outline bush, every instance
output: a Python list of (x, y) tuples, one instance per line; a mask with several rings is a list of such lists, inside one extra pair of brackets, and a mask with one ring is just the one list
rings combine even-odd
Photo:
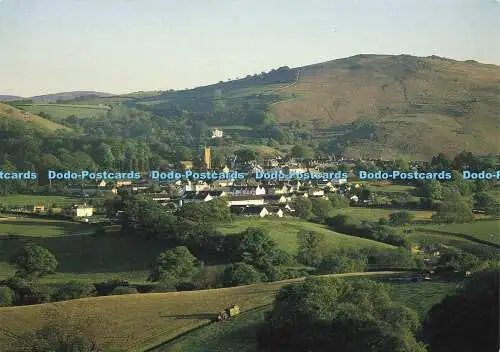
[(48, 249), (32, 244), (28, 244), (13, 258), (12, 263), (18, 267), (17, 275), (34, 278), (40, 277), (54, 272), (58, 265), (58, 262), (56, 258)]
[(127, 281), (118, 279), (111, 279), (101, 283), (97, 283), (94, 285), (97, 292), (97, 295), (102, 296), (109, 295), (116, 287), (121, 286), (127, 286), (131, 285)]
[(7, 287), (0, 287), (0, 307), (7, 307), (12, 305), (14, 301), (14, 292), (11, 288)]
[(401, 226), (411, 222), (413, 220), (414, 216), (414, 215), (410, 213), (405, 211), (400, 211), (402, 212), (397, 212), (389, 214), (389, 223), (394, 226)]
[(96, 294), (96, 289), (93, 284), (83, 283), (76, 281), (69, 281), (58, 288), (52, 297), (52, 300), (56, 301), (60, 301), (80, 298), (92, 296)]
[(137, 289), (131, 286), (117, 286), (111, 291), (111, 295), (119, 295), (130, 294), (134, 294), (138, 293)]
[(262, 281), (262, 274), (256, 270), (253, 266), (245, 263), (234, 263), (236, 264), (231, 264), (226, 267), (223, 274), (223, 282), (226, 287), (236, 286), (250, 284), (254, 283), (258, 283)]

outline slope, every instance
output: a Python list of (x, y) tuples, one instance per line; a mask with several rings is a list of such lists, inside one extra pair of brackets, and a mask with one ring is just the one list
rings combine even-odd
[(497, 112), (500, 107), (500, 67), (470, 61), (462, 62), (436, 57), (360, 55), (354, 57), (303, 67), (298, 83), (282, 91), (297, 97), (272, 104), (272, 111), (279, 121), (313, 121), (319, 139), (329, 140), (336, 135), (346, 135), (346, 128), (331, 129), (327, 127), (336, 126), (346, 127), (355, 120), (372, 120), (373, 126), (364, 133), (349, 135), (345, 138), (336, 138), (336, 142), (344, 145), (346, 156), (380, 157), (395, 157), (401, 155), (423, 158), (442, 152), (452, 155), (466, 149), (479, 153), (498, 153), (500, 149), (498, 139), (500, 120)]
[[(36, 328), (42, 324), (53, 309), (60, 309), (70, 316), (81, 317), (89, 316), (96, 320), (101, 319), (99, 327), (100, 337), (106, 347), (105, 351), (139, 351), (156, 346), (181, 334), (211, 322), (218, 311), (233, 303), (239, 304), (243, 312), (271, 303), (277, 290), (287, 283), (302, 281), (304, 279), (295, 279), (276, 282), (210, 290), (109, 296), (81, 299), (40, 305), (0, 308), (0, 333), (8, 330), (9, 334), (0, 334), (0, 350), (5, 351), (11, 342), (7, 335), (14, 334), (18, 335)], [(351, 276), (393, 274), (391, 272), (370, 273), (336, 274), (327, 276)]]
[(342, 152), (347, 157), (369, 157), (392, 158), (401, 156), (416, 159), (426, 159), (440, 152), (453, 156), (465, 149), (481, 154), (500, 152), (500, 145), (497, 141), (500, 130), (500, 118), (497, 113), (500, 108), (500, 67), (471, 61), (462, 62), (438, 57), (417, 57), (406, 55), (358, 55), (352, 57), (291, 69), (286, 66), (261, 74), (182, 91), (151, 92), (150, 96), (138, 97), (132, 102), (137, 107), (168, 115), (183, 111), (216, 115), (229, 112), (227, 125), (240, 124), (231, 112), (245, 106), (267, 107), (283, 128), (288, 128), (290, 122), (299, 120), (312, 133), (315, 141), (325, 146), (325, 150)]
[(71, 129), (67, 127), (48, 120), (41, 117), (32, 113), (24, 111), (7, 104), (0, 103), (0, 119), (7, 119), (21, 121), (29, 123), (34, 125), (38, 127), (43, 130), (50, 131), (63, 130), (70, 131)]

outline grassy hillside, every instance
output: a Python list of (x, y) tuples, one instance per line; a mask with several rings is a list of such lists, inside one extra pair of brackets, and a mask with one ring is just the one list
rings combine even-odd
[[(342, 152), (349, 157), (380, 157), (384, 158), (407, 157), (415, 159), (425, 159), (442, 152), (453, 156), (466, 149), (479, 154), (500, 153), (500, 146), (497, 142), (500, 125), (500, 118), (497, 113), (500, 106), (500, 67), (469, 61), (462, 62), (436, 57), (415, 57), (407, 55), (392, 56), (386, 55), (359, 55), (352, 57), (291, 69), (278, 70), (189, 90), (147, 93), (145, 97), (136, 94), (134, 105), (162, 113), (176, 106), (191, 112), (202, 112), (209, 113), (235, 105), (248, 103), (268, 106), (279, 123), (301, 120), (313, 133), (316, 141), (330, 144), (331, 148)], [(351, 124), (360, 120), (371, 121), (371, 126), (362, 129)]]
[(423, 229), (434, 230), (441, 232), (452, 233), (460, 235), (467, 235), (477, 239), (495, 244), (500, 246), (500, 220), (482, 220), (470, 223), (462, 224), (431, 225), (425, 226), (424, 225)]
[(394, 248), (390, 245), (362, 238), (342, 234), (332, 231), (321, 225), (294, 218), (273, 219), (259, 218), (242, 218), (220, 228), (223, 233), (230, 234), (240, 233), (249, 227), (257, 227), (269, 231), (269, 235), (277, 242), (280, 248), (290, 253), (295, 254), (297, 250), (297, 233), (302, 230), (316, 231), (325, 235), (325, 244), (330, 248), (346, 247), (365, 248), (369, 247), (388, 248)]
[(69, 131), (72, 129), (48, 120), (29, 112), (23, 111), (12, 106), (6, 104), (0, 103), (0, 119), (8, 119), (22, 121), (30, 123), (36, 125), (38, 128), (49, 131), (54, 131), (59, 129)]
[(110, 107), (103, 104), (92, 105), (90, 104), (49, 104), (37, 103), (35, 104), (28, 104), (16, 105), (27, 111), (36, 114), (43, 112), (48, 114), (54, 118), (54, 119), (59, 120), (66, 118), (71, 115), (79, 116), (79, 118), (94, 117), (105, 116)]
[[(271, 283), (250, 285), (231, 288), (165, 293), (139, 294), (88, 298), (40, 305), (0, 308), (0, 326), (12, 332), (17, 334), (37, 328), (46, 320), (47, 312), (57, 306), (67, 313), (82, 317), (103, 318), (99, 330), (102, 340), (106, 345), (105, 351), (141, 351), (155, 346), (190, 330), (209, 323), (213, 320), (217, 312), (232, 304), (238, 304), (243, 312), (271, 303), (277, 290), (285, 284), (293, 282), (299, 282), (303, 279), (295, 279)], [(0, 351), (10, 344), (10, 340), (4, 335), (0, 335)], [(356, 276), (356, 274), (338, 274), (333, 276)], [(376, 273), (363, 273), (360, 275), (376, 275)]]
[[(273, 112), (279, 121), (307, 120), (317, 119), (330, 126), (344, 125), (359, 119), (373, 120), (376, 125), (372, 135), (358, 136), (346, 149), (346, 156), (395, 157), (399, 155), (408, 155), (421, 158), (442, 152), (453, 155), (466, 148), (478, 153), (498, 152), (500, 147), (497, 142), (500, 122), (497, 112), (500, 105), (500, 67), (472, 62), (462, 62), (434, 57), (419, 58), (405, 55), (398, 56), (359, 55), (354, 57), (309, 66), (302, 68), (299, 82), (283, 91), (288, 94), (294, 94), (298, 97), (273, 104)], [(330, 138), (331, 134), (323, 134), (321, 138)]]
[[(271, 305), (248, 311), (232, 319), (219, 324), (211, 324), (201, 328), (158, 348), (153, 350), (156, 352), (194, 352), (201, 351), (214, 352), (218, 351), (233, 352), (252, 352), (256, 351), (256, 335), (259, 325), (264, 319), (264, 312), (271, 309)], [(441, 298), (455, 289), (456, 283), (436, 282), (422, 282), (420, 283), (413, 283), (391, 284), (391, 290), (392, 296), (395, 300), (405, 304), (409, 307), (416, 310), (422, 316), (435, 304), (439, 302)]]

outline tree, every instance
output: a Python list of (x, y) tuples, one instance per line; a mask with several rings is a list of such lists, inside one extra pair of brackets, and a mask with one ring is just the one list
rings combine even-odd
[(305, 219), (309, 219), (312, 215), (312, 201), (307, 198), (299, 198), (295, 200), (294, 204), (295, 214), (299, 217)]
[(273, 262), (273, 256), (277, 248), (276, 241), (272, 240), (266, 231), (260, 228), (249, 227), (242, 233), (240, 243), (238, 247), (238, 252), (243, 262), (253, 265), (257, 267), (267, 262)]
[(469, 271), (479, 264), (479, 259), (474, 255), (468, 252), (463, 251), (459, 250), (455, 250), (449, 252), (442, 255), (439, 260), (438, 265), (454, 270), (459, 271)]
[(315, 154), (314, 150), (310, 147), (303, 145), (295, 145), (291, 150), (291, 157), (296, 158), (308, 159), (312, 159), (313, 158)]
[(423, 324), (423, 338), (429, 344), (428, 348), (429, 352), (445, 352), (450, 351), (473, 352), (477, 351), (492, 352), (497, 352), (499, 347), (499, 321), (498, 317), (499, 307), (499, 284), (500, 270), (496, 268), (476, 273), (464, 283), (463, 287), (455, 294), (447, 296), (439, 303), (431, 308)]
[(473, 201), (475, 209), (486, 209), (490, 208), (496, 204), (496, 201), (489, 193), (485, 192), (479, 192), (481, 193), (476, 193), (473, 197)]
[(442, 223), (460, 223), (469, 222), (473, 220), (473, 215), (471, 207), (467, 203), (463, 201), (457, 201), (451, 202), (447, 201), (442, 203), (439, 205), (437, 213), (433, 214), (432, 218), (435, 222)]
[(192, 277), (196, 272), (199, 266), (199, 262), (197, 260), (185, 246), (178, 246), (171, 250), (166, 251), (160, 254), (151, 270), (148, 280), (153, 281), (163, 281), (175, 286), (181, 281), (185, 281)]
[(229, 287), (249, 284), (261, 282), (262, 278), (262, 274), (257, 271), (252, 265), (244, 263), (234, 263), (236, 264), (231, 264), (226, 267), (223, 273), (223, 283), (225, 287)]
[(243, 163), (253, 161), (260, 160), (260, 155), (255, 151), (251, 149), (241, 149), (235, 152), (238, 162)]
[(414, 215), (406, 211), (400, 211), (402, 212), (397, 212), (389, 214), (389, 223), (394, 226), (401, 226), (409, 223), (413, 220), (414, 216)]
[(403, 352), (424, 352), (425, 348), (417, 342), (414, 335), (419, 325), (418, 315), (413, 310), (392, 301), (388, 291), (383, 284), (368, 280), (349, 281), (340, 279), (319, 279), (309, 278), (302, 284), (288, 285), (280, 289), (276, 295), (272, 311), (267, 315), (265, 323), (258, 332), (258, 346), (260, 351), (308, 351), (323, 352), (332, 351), (332, 347), (339, 352), (367, 351), (372, 352), (398, 351)]
[(16, 274), (22, 277), (37, 278), (54, 272), (58, 265), (58, 262), (56, 258), (48, 249), (32, 244), (27, 244), (22, 250), (13, 260), (13, 264), (16, 264), (18, 270)]
[(359, 199), (363, 201), (366, 200), (370, 200), (372, 193), (368, 188), (362, 188), (359, 195)]
[(420, 191), (422, 197), (434, 199), (438, 200), (442, 199), (442, 186), (440, 182), (436, 180), (426, 180), (421, 184)]
[(76, 281), (70, 281), (65, 283), (58, 288), (52, 297), (53, 300), (57, 301), (61, 301), (74, 299), (92, 296), (96, 293), (95, 285)]
[(354, 249), (340, 249), (332, 252), (328, 255), (323, 258), (320, 263), (318, 267), (318, 272), (321, 274), (345, 273), (354, 272), (362, 272), (366, 269), (368, 262), (368, 257), (362, 253), (358, 250)]
[(7, 287), (0, 287), (0, 307), (7, 307), (12, 305), (13, 304), (14, 296), (14, 292), (11, 288)]
[(312, 212), (317, 218), (318, 220), (323, 221), (328, 217), (333, 208), (330, 201), (326, 199), (318, 198), (319, 199), (315, 199), (311, 200)]
[(311, 266), (315, 266), (321, 263), (324, 245), (324, 234), (319, 232), (309, 231), (302, 230), (297, 233), (298, 251), (297, 257), (298, 261), (306, 265)]
[(333, 208), (344, 208), (349, 206), (349, 201), (345, 196), (337, 194), (332, 195), (334, 196), (329, 197), (331, 203)]

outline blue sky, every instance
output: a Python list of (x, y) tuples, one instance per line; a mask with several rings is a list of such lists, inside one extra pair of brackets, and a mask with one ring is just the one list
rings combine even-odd
[(144, 90), (189, 88), (255, 73), (285, 65), (293, 67), (365, 53), (390, 54), (436, 55), (462, 60), (473, 59), (486, 63), (500, 64), (500, 1), (490, 0), (205, 0), (0, 0), (0, 93), (26, 96), (72, 90), (93, 90), (116, 93)]

